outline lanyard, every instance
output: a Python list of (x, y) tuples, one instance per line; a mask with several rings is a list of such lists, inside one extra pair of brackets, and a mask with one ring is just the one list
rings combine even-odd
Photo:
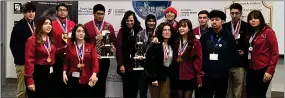
[(84, 58), (84, 50), (85, 46), (84, 48), (84, 42), (81, 47), (78, 47), (77, 43), (75, 41), (74, 43), (76, 47), (76, 52), (80, 63), (82, 63), (82, 62)]
[(211, 40), (214, 44), (213, 45), (214, 48), (218, 48), (217, 47), (221, 40), (221, 37), (219, 37), (219, 39), (214, 41), (214, 39), (213, 35), (211, 36)]
[(44, 42), (44, 46), (48, 53), (48, 56), (50, 56), (51, 47), (49, 46), (51, 46), (50, 43), (49, 37), (46, 37), (46, 41)]
[(182, 44), (182, 39), (179, 44), (179, 51), (178, 55), (181, 56), (183, 55), (188, 45), (188, 41), (186, 41), (183, 45), (184, 46), (181, 46)]
[(67, 31), (67, 27), (68, 23), (66, 18), (65, 23), (60, 22), (60, 20), (58, 18), (57, 21), (60, 25), (61, 24), (60, 26), (64, 32), (65, 33), (67, 33), (68, 29)]

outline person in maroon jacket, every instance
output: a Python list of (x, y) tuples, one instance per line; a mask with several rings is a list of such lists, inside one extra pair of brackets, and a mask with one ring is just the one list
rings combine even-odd
[(277, 39), (275, 33), (270, 27), (266, 25), (264, 18), (261, 12), (257, 10), (253, 10), (248, 14), (247, 21), (250, 25), (249, 26), (249, 31), (251, 34), (249, 41), (250, 47), (249, 45), (249, 50), (248, 57), (250, 64), (249, 69), (247, 73), (246, 80), (246, 90), (247, 98), (257, 98), (255, 97), (262, 98), (266, 98), (266, 93), (275, 71), (276, 66), (279, 56), (278, 44)]
[(179, 73), (178, 90), (178, 94), (179, 98), (191, 98), (194, 89), (202, 86), (202, 78), (204, 74), (202, 71), (202, 47), (199, 40), (195, 38), (194, 33), (193, 35), (192, 25), (191, 21), (187, 19), (183, 19), (179, 21), (178, 25), (179, 33), (179, 37), (175, 45), (176, 49), (178, 49), (178, 54), (173, 54), (175, 55), (175, 59), (178, 63), (179, 67)]
[[(36, 26), (36, 33), (35, 33), (30, 37), (28, 39), (25, 45), (25, 65), (24, 70), (25, 68), (24, 74), (27, 82), (28, 94), (29, 97), (45, 97), (52, 96), (52, 94), (54, 94), (52, 89), (55, 89), (51, 80), (51, 74), (53, 71), (53, 65), (55, 62), (55, 54), (57, 50), (55, 46), (55, 42), (52, 38), (51, 30), (52, 28), (51, 24), (51, 20), (46, 18), (41, 18), (38, 22)], [(57, 51), (62, 51), (66, 47), (61, 47), (63, 48), (58, 48), (59, 50)]]
[(201, 36), (205, 33), (207, 28), (209, 28), (208, 24), (209, 18), (209, 12), (207, 10), (203, 10), (198, 13), (198, 18), (199, 26), (193, 29), (193, 31), (195, 35), (196, 38), (199, 39), (200, 39)]
[[(96, 94), (94, 94), (94, 97), (105, 97), (106, 87), (106, 80), (108, 73), (110, 65), (110, 58), (101, 58), (101, 55), (104, 56), (100, 53), (103, 53), (102, 43), (103, 41), (102, 32), (106, 31), (110, 32), (110, 38), (112, 42), (112, 44), (113, 45), (115, 44), (116, 38), (114, 29), (112, 25), (113, 24), (111, 24), (104, 20), (105, 14), (105, 7), (101, 4), (95, 4), (93, 8), (93, 13), (94, 19), (84, 24), (85, 29), (86, 28), (90, 38), (91, 38), (92, 43), (94, 43), (96, 47), (97, 52), (99, 57), (99, 67), (100, 67), (98, 75), (97, 75), (99, 79), (97, 84), (93, 89)], [(112, 46), (111, 51), (112, 52), (114, 53), (115, 52), (115, 48)]]
[(68, 45), (66, 52), (65, 63), (64, 61), (63, 72), (63, 80), (66, 85), (67, 83), (67, 96), (72, 97), (89, 97), (93, 96), (94, 93), (91, 88), (95, 85), (98, 79), (97, 76), (98, 71), (99, 73), (98, 59), (97, 52), (95, 47), (94, 44), (87, 42), (88, 35), (87, 31), (82, 24), (79, 24), (75, 26), (76, 27), (72, 30), (72, 34), (71, 41)]

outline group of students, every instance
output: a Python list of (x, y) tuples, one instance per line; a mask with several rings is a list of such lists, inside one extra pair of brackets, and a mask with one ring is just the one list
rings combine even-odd
[[(67, 18), (68, 14), (68, 8), (65, 4), (61, 3), (56, 7), (58, 19), (53, 21), (44, 17), (36, 21), (36, 27), (34, 24), (34, 19), (36, 8), (34, 4), (28, 2), (23, 7), (24, 18), (18, 24), (14, 26), (11, 37), (10, 46), (16, 66), (18, 82), (17, 98), (27, 98), (25, 84), (27, 87), (28, 97), (105, 97), (106, 87), (106, 79), (110, 64), (110, 59), (100, 57), (102, 44), (102, 30), (106, 30), (110, 31), (112, 41), (113, 45), (110, 51), (115, 53), (118, 66), (116, 71), (122, 76), (123, 84), (123, 97), (137, 97), (138, 91), (140, 97), (146, 98), (148, 89), (152, 98), (168, 98), (172, 97), (187, 98), (191, 98), (195, 89), (195, 97), (228, 97), (241, 98), (244, 85), (244, 81), (246, 81), (246, 97), (261, 97), (265, 98), (266, 92), (274, 73), (275, 68), (279, 57), (277, 40), (274, 32), (270, 27), (266, 25), (261, 11), (254, 10), (249, 13), (247, 19), (247, 23), (241, 20), (242, 10), (242, 6), (237, 3), (233, 3), (230, 7), (230, 14), (233, 19), (229, 22), (224, 24), (226, 17), (225, 13), (217, 10), (213, 10), (209, 13), (205, 10), (199, 11), (198, 16), (199, 26), (193, 29), (192, 23), (189, 19), (175, 20), (177, 16), (177, 10), (173, 7), (168, 7), (165, 11), (165, 15), (166, 21), (158, 25), (156, 16), (152, 14), (147, 15), (145, 21), (145, 28), (144, 30), (133, 11), (126, 11), (121, 22), (121, 27), (116, 37), (112, 24), (105, 21), (104, 17), (105, 13), (105, 8), (102, 4), (98, 4), (93, 7), (93, 11), (94, 19), (84, 24), (76, 24)], [(146, 59), (141, 58), (137, 60), (133, 59), (138, 50), (137, 46), (138, 38), (143, 40)], [(133, 70), (139, 60), (144, 70)], [(211, 26), (207, 25), (210, 18)]]

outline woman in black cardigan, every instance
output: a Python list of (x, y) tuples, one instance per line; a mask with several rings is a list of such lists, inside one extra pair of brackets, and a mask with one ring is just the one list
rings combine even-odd
[(145, 69), (151, 83), (149, 87), (151, 95), (152, 98), (169, 98), (170, 96), (170, 79), (173, 75), (173, 69), (175, 69), (173, 57), (176, 49), (173, 48), (174, 37), (173, 39), (173, 37), (176, 32), (173, 27), (169, 24), (165, 22), (159, 25), (157, 29), (157, 37), (160, 43), (158, 44), (151, 44), (147, 52), (146, 57), (147, 59)]

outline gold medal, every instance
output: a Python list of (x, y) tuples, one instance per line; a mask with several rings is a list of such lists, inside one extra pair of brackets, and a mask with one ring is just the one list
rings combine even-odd
[(183, 59), (180, 55), (177, 59), (177, 62), (180, 63), (184, 60)]
[(51, 58), (49, 56), (47, 59), (48, 64), (49, 63), (51, 62)]
[(78, 64), (77, 67), (79, 68), (83, 68), (84, 66), (84, 64)]

